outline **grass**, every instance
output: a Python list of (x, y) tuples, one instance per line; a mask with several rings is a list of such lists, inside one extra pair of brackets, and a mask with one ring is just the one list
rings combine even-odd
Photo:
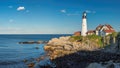
[(71, 36), (71, 39), (69, 40), (74, 41), (78, 41), (83, 43), (88, 44), (88, 41), (94, 43), (99, 47), (103, 47), (102, 37), (94, 34), (92, 35), (88, 35), (84, 37), (82, 36)]

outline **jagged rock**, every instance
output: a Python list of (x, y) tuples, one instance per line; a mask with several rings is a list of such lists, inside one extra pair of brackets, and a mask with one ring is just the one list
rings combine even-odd
[(33, 63), (32, 63), (28, 64), (28, 66), (29, 68), (33, 68), (35, 64)]
[(50, 60), (48, 59), (46, 59), (41, 61), (38, 63), (42, 66), (48, 65), (50, 62)]
[(72, 50), (73, 47), (70, 45), (66, 45), (65, 44), (64, 49), (69, 51)]
[(34, 44), (36, 42), (34, 41), (27, 41), (23, 42), (19, 42), (19, 44)]
[(26, 41), (22, 42), (18, 42), (18, 44), (45, 44), (49, 42), (46, 41)]
[(51, 50), (51, 46), (44, 46), (44, 48), (46, 51)]
[(111, 64), (105, 68), (115, 68), (115, 65), (113, 63)]
[(59, 38), (60, 40), (64, 40), (68, 41), (70, 38), (70, 36), (65, 36), (67, 37), (61, 37)]
[(61, 46), (66, 44), (70, 44), (72, 43), (68, 41), (70, 37), (69, 36), (67, 37), (61, 37), (58, 39), (59, 38), (54, 38), (49, 41), (48, 44), (49, 45), (61, 45)]
[[(72, 38), (69, 36), (65, 36), (67, 37), (54, 38), (50, 40), (46, 46), (44, 46), (44, 49), (49, 52), (50, 58), (52, 58), (52, 59), (56, 57), (60, 57), (61, 56), (70, 54), (80, 50), (87, 50), (91, 51), (99, 48), (99, 45), (98, 47), (96, 42), (92, 42), (92, 43), (88, 40), (79, 42), (75, 41), (71, 41), (70, 39)], [(62, 52), (60, 52), (61, 49)]]
[(106, 68), (104, 67), (100, 64), (96, 63), (93, 63), (89, 64), (90, 65), (86, 68)]
[(73, 43), (73, 48), (74, 50), (78, 50), (80, 47), (80, 43), (76, 42)]
[(39, 47), (35, 47), (35, 49), (39, 49)]
[[(58, 38), (54, 38), (48, 42), (48, 44), (43, 48), (47, 51), (48, 51), (50, 58), (53, 62), (54, 60), (56, 64), (57, 64), (58, 68), (84, 68), (88, 67), (86, 68), (120, 68), (120, 65), (116, 63), (119, 63), (120, 62), (119, 58), (120, 60), (120, 54), (108, 52), (104, 52), (107, 51), (104, 49), (106, 48), (102, 49), (100, 49), (100, 45), (98, 45), (98, 40), (93, 40), (85, 39), (79, 42), (77, 41), (71, 41), (69, 37), (62, 37)], [(118, 67), (115, 66), (118, 65)], [(102, 51), (104, 50), (106, 51)], [(111, 51), (113, 51), (112, 49)], [(81, 67), (82, 66), (84, 67)]]
[(22, 61), (26, 63), (26, 62), (29, 60), (25, 59)]

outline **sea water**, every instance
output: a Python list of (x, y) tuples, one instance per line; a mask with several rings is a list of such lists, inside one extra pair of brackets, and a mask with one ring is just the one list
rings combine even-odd
[[(0, 35), (0, 68), (27, 68), (27, 65), (22, 61), (26, 60), (31, 61), (35, 58), (40, 57), (40, 56), (45, 54), (45, 52), (43, 48), (45, 44), (19, 44), (19, 42), (30, 41), (37, 41), (41, 40), (44, 41), (48, 41), (53, 38), (57, 38), (61, 36), (67, 36), (70, 34), (58, 34), (60, 35), (56, 34), (39, 34), (41, 35), (37, 34), (27, 34), (29, 35), (25, 34), (21, 34), (19, 35), (11, 34), (7, 35), (3, 34), (5, 35)], [(39, 49), (36, 49), (36, 47), (39, 47)]]

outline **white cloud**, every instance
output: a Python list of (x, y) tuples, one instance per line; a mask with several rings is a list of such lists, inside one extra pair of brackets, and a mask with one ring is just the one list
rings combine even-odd
[(91, 13), (91, 11), (89, 10), (84, 11), (87, 13)]
[(19, 6), (17, 9), (17, 11), (20, 11), (25, 10), (25, 7), (23, 6)]
[(59, 11), (62, 13), (66, 13), (66, 10), (64, 9)]
[(95, 11), (87, 10), (84, 12), (89, 13), (93, 13), (93, 14), (97, 12)]
[(80, 15), (78, 11), (77, 11), (74, 13), (69, 13), (64, 9), (60, 10), (61, 13), (63, 13), (68, 16), (75, 16)]

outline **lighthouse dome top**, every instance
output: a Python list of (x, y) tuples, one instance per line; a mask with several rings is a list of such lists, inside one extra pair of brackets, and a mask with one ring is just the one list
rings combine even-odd
[(82, 18), (86, 18), (86, 12), (84, 10)]
[(83, 15), (86, 16), (86, 12), (84, 10)]

